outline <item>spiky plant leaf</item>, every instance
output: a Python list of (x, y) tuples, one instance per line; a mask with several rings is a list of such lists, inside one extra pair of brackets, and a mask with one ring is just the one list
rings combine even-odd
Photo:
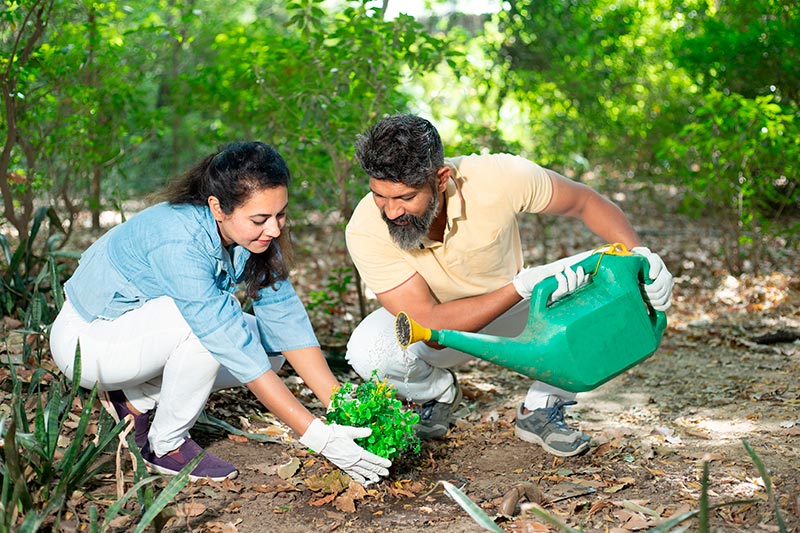
[(442, 480), (440, 482), (451, 497), (472, 517), (475, 522), (486, 530), (498, 533), (503, 533), (503, 530), (476, 504), (459, 489), (450, 483)]

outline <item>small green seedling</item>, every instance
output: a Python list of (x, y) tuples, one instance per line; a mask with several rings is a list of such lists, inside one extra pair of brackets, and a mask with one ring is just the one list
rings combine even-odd
[(395, 389), (385, 381), (379, 381), (373, 374), (373, 378), (354, 387), (352, 383), (346, 383), (334, 391), (327, 417), (328, 423), (371, 428), (373, 433), (368, 437), (356, 439), (356, 443), (368, 451), (388, 459), (393, 459), (405, 452), (420, 453), (420, 441), (414, 432), (413, 427), (419, 420), (419, 414), (403, 408), (402, 402), (396, 398)]

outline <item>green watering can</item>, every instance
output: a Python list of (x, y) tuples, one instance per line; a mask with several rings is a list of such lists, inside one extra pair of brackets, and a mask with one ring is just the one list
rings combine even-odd
[(572, 392), (582, 392), (594, 389), (652, 355), (656, 350), (667, 324), (666, 313), (652, 309), (640, 284), (649, 283), (647, 259), (629, 252), (622, 244), (614, 244), (600, 249), (571, 267), (583, 266), (585, 272), (591, 273), (590, 282), (555, 302), (549, 302), (549, 297), (558, 286), (553, 276), (534, 286), (527, 324), (522, 333), (514, 338), (451, 330), (432, 330), (419, 325), (402, 312), (397, 315), (395, 325), (397, 340), (405, 348), (416, 341), (430, 341), (461, 351), (520, 373), (529, 377)]

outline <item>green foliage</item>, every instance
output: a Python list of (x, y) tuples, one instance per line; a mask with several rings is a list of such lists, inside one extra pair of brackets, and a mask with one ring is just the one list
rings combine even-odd
[(206, 48), (197, 50), (197, 68), (184, 75), (191, 100), (204, 115), (205, 122), (191, 132), (209, 146), (234, 137), (258, 137), (273, 144), (286, 155), (296, 181), (291, 193), (306, 209), (339, 210), (346, 219), (355, 203), (366, 190), (366, 179), (353, 179), (352, 145), (356, 135), (381, 114), (402, 109), (406, 103), (398, 89), (404, 79), (430, 68), (443, 59), (444, 43), (428, 35), (413, 18), (405, 16), (389, 21), (383, 20), (380, 11), (361, 0), (344, 2), (338, 10), (323, 8), (323, 0), (295, 0), (280, 7), (266, 4), (254, 13), (260, 23), (234, 18), (223, 19), (198, 37)]
[(348, 267), (338, 267), (333, 269), (332, 273), (328, 277), (324, 289), (316, 291), (309, 291), (309, 301), (306, 305), (307, 310), (312, 312), (319, 309), (328, 314), (335, 314), (342, 309), (345, 295), (350, 291), (353, 281), (352, 268)]
[(5, 197), (4, 215), (14, 226), (20, 239), (26, 239), (35, 197), (59, 208), (61, 216), (73, 222), (81, 209), (91, 209), (94, 227), (99, 229), (99, 214), (104, 202), (104, 186), (131, 150), (142, 141), (153, 122), (143, 95), (141, 55), (126, 30), (132, 30), (124, 14), (129, 7), (113, 2), (60, 2), (36, 0), (13, 2), (6, 0), (4, 6), (10, 30), (0, 32), (0, 43), (12, 62), (1, 67), (0, 85), (9, 97), (3, 99), (4, 120), (0, 127), (6, 138), (0, 163), (0, 186)]
[(775, 93), (785, 102), (796, 101), (800, 98), (800, 6), (795, 0), (723, 0), (713, 3), (702, 1), (690, 1), (679, 3), (678, 8), (686, 22), (685, 31), (676, 34), (673, 44), (675, 57), (681, 66), (686, 69), (702, 87), (734, 92), (750, 98), (760, 95)]
[(773, 235), (792, 229), (781, 223), (781, 216), (800, 201), (800, 128), (792, 111), (777, 104), (771, 94), (750, 99), (740, 95), (709, 91), (704, 102), (693, 114), (691, 120), (676, 137), (665, 141), (662, 155), (669, 165), (670, 171), (691, 193), (685, 197), (683, 207), (689, 213), (697, 216), (712, 212), (720, 217), (729, 269), (735, 273), (742, 272), (744, 257), (761, 254), (762, 234)]
[[(42, 368), (35, 370), (27, 387), (18, 379), (15, 365), (9, 364), (13, 391), (9, 417), (0, 419), (0, 480), (0, 531), (36, 532), (56, 530), (73, 492), (86, 490), (107, 468), (110, 456), (106, 454), (125, 428), (128, 421), (121, 421), (115, 425), (109, 415), (101, 408), (96, 437), (87, 434), (97, 394), (97, 386), (88, 392), (71, 384), (63, 375), (47, 376)], [(142, 514), (135, 531), (142, 532), (151, 524), (164, 524), (167, 518), (161, 513), (189, 481), (189, 474), (202, 458), (202, 454), (195, 458), (156, 495), (151, 485), (161, 476), (146, 476), (143, 459), (130, 434), (128, 438), (129, 449), (135, 454), (138, 467), (134, 472), (134, 485), (106, 510), (104, 521), (99, 523), (96, 506), (92, 505), (89, 510), (91, 531), (107, 531), (111, 521), (123, 511), (126, 503), (134, 496), (138, 497)], [(71, 383), (78, 383), (81, 371), (81, 357), (77, 350)], [(27, 411), (31, 408), (35, 409), (31, 418)], [(80, 410), (76, 415), (72, 410), (75, 406)]]
[(586, 158), (594, 164), (601, 162), (630, 166), (647, 161), (659, 139), (676, 130), (675, 114), (686, 108), (685, 88), (690, 84), (686, 76), (669, 68), (668, 42), (675, 24), (671, 11), (660, 2), (648, 2), (608, 0), (578, 0), (567, 2), (556, 0), (513, 0), (497, 15), (501, 37), (496, 54), (509, 73), (498, 82), (505, 84), (507, 98), (515, 98), (526, 121), (525, 143), (535, 158), (544, 164), (571, 167), (575, 159)]
[(419, 453), (421, 443), (414, 433), (413, 427), (419, 420), (418, 414), (404, 409), (400, 400), (396, 399), (394, 389), (384, 381), (379, 381), (373, 375), (373, 379), (361, 383), (355, 387), (350, 383), (346, 383), (333, 393), (327, 417), (329, 423), (372, 428), (372, 435), (355, 441), (365, 449), (384, 458), (393, 459), (404, 452)]
[[(44, 372), (40, 369), (35, 373), (27, 392), (23, 391), (22, 383), (17, 378), (14, 365), (10, 365), (13, 388), (11, 411), (3, 438), (4, 444), (0, 452), (0, 470), (3, 480), (2, 499), (0, 507), (0, 524), (8, 530), (18, 526), (20, 531), (37, 531), (44, 522), (54, 517), (57, 525), (71, 492), (84, 488), (105, 466), (100, 455), (125, 427), (123, 422), (109, 429), (110, 416), (101, 417), (97, 440), (88, 438), (86, 434), (97, 392), (95, 387), (86, 398), (76, 387), (68, 387), (64, 378), (53, 380), (48, 387), (42, 379)], [(67, 427), (71, 422), (72, 408), (75, 401), (82, 405), (79, 420), (74, 432)], [(76, 358), (73, 381), (80, 375), (80, 354)], [(35, 411), (32, 426), (25, 408), (32, 404)]]
[(36, 211), (28, 237), (13, 248), (8, 238), (0, 233), (0, 264), (2, 276), (0, 280), (0, 305), (4, 314), (10, 316), (19, 314), (27, 328), (37, 328), (44, 324), (52, 322), (63, 301), (59, 268), (53, 249), (59, 241), (60, 236), (56, 234), (52, 235), (43, 246), (44, 254), (36, 249), (35, 243), (44, 222), (49, 221), (51, 229), (58, 229), (62, 234), (61, 221), (52, 207), (40, 207)]

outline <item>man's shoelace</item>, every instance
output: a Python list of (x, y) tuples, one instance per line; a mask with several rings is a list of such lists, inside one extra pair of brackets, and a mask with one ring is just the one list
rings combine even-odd
[(560, 427), (566, 427), (566, 424), (564, 420), (564, 407), (577, 404), (577, 401), (565, 401), (559, 400), (549, 408), (545, 408), (548, 412), (548, 423), (554, 423)]
[(421, 420), (429, 420), (433, 413), (434, 408), (438, 402), (435, 400), (430, 400), (421, 405), (418, 413)]

